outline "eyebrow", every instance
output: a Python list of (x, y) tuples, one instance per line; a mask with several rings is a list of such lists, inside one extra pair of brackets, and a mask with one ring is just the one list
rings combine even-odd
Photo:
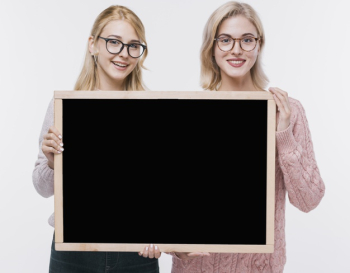
[[(122, 37), (117, 35), (110, 35), (106, 37), (114, 37), (118, 39), (122, 39)], [(141, 43), (141, 41), (139, 40), (134, 40), (136, 39), (128, 41), (131, 42), (136, 42)]]
[[(245, 33), (241, 35), (241, 37), (246, 36), (256, 36), (254, 34), (250, 33)], [(227, 36), (232, 37), (231, 35), (224, 33), (220, 33), (222, 34), (218, 35), (218, 37), (222, 35), (223, 35)]]

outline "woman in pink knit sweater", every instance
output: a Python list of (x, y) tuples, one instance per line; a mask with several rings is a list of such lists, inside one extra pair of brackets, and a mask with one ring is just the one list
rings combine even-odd
[(308, 212), (317, 207), (324, 195), (325, 189), (315, 158), (311, 137), (304, 109), (299, 101), (288, 96), (288, 93), (276, 87), (271, 87), (265, 90), (268, 80), (261, 67), (261, 55), (265, 42), (265, 37), (262, 24), (255, 10), (248, 4), (230, 1), (216, 9), (207, 21), (204, 31), (201, 52), (201, 85), (205, 90), (220, 91), (270, 91), (273, 95), (277, 106), (276, 153), (275, 192), (275, 237), (274, 250), (273, 254), (258, 253), (254, 254), (238, 253), (172, 253), (172, 273), (202, 272), (209, 273), (215, 272), (224, 273), (282, 273), (286, 262), (285, 223), (285, 211), (286, 193), (288, 193), (289, 201), (296, 207), (304, 212)]

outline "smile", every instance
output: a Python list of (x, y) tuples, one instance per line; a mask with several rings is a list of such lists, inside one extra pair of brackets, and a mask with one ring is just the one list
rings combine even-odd
[(243, 65), (245, 62), (245, 60), (227, 60), (227, 61), (231, 66), (235, 67), (239, 67), (243, 66)]
[(119, 67), (120, 67), (124, 68), (128, 66), (128, 64), (119, 62), (112, 62), (113, 64)]

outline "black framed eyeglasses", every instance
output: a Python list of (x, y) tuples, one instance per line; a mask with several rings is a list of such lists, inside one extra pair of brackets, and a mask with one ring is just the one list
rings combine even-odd
[(241, 38), (234, 38), (227, 36), (219, 36), (221, 37), (214, 38), (220, 50), (225, 52), (230, 51), (233, 49), (236, 41), (240, 41), (239, 42), (241, 49), (248, 52), (254, 50), (260, 38), (259, 38), (252, 36), (248, 36)]
[(119, 54), (124, 48), (126, 45), (129, 56), (133, 58), (139, 58), (143, 54), (147, 47), (147, 46), (140, 43), (136, 43), (126, 44), (119, 40), (114, 38), (106, 38), (99, 36), (97, 37), (100, 38), (106, 41), (106, 48), (109, 53), (114, 54)]

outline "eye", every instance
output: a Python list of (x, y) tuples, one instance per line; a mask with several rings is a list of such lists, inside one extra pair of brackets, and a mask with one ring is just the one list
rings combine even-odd
[(255, 39), (252, 37), (247, 37), (242, 40), (244, 43), (252, 43)]
[(128, 46), (132, 49), (139, 49), (140, 45), (138, 44), (131, 44)]
[(109, 40), (108, 43), (112, 45), (120, 45), (120, 42), (117, 40)]
[(225, 37), (221, 38), (219, 38), (219, 41), (222, 43), (226, 44), (231, 42), (232, 40), (232, 39)]

